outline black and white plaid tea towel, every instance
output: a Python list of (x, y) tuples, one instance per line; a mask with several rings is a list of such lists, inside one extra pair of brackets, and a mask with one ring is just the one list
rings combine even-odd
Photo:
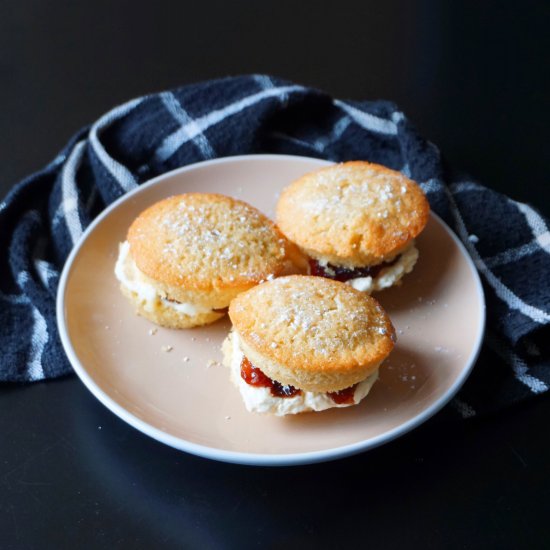
[(254, 75), (210, 81), (136, 99), (110, 111), (89, 128), (82, 129), (47, 167), (16, 185), (0, 208), (0, 381), (33, 381), (57, 377), (72, 372), (56, 333), (55, 298), (60, 271), (67, 255), (90, 221), (108, 204), (146, 180), (177, 167), (211, 158), (254, 153), (275, 153), (311, 156), (337, 161), (366, 159), (401, 171), (423, 185), (433, 209), (444, 218), (462, 240), (482, 275), (487, 301), (487, 337), (477, 367), (453, 405), (465, 418), (547, 391), (550, 384), (550, 366), (548, 348), (550, 337), (550, 235), (546, 221), (532, 208), (501, 195), (470, 180), (453, 177), (445, 171), (437, 148), (420, 136), (394, 104), (383, 101), (352, 102), (334, 99), (319, 91), (266, 76)]

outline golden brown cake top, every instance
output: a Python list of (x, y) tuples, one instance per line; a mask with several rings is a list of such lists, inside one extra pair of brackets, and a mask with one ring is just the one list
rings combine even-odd
[(379, 165), (363, 161), (353, 161), (332, 166), (307, 174), (295, 181), (283, 191), (277, 206), (277, 223), (284, 234), (313, 258), (330, 262), (359, 266), (379, 263), (396, 255), (408, 245), (425, 227), (429, 214), (429, 204), (421, 188), (414, 182), (401, 173)]
[(129, 229), (128, 236), (131, 254), (138, 268), (150, 278), (163, 284), (182, 288), (206, 290), (241, 287), (245, 289), (269, 277), (275, 276), (283, 270), (292, 246), (268, 218), (249, 204), (220, 194), (200, 193), (189, 193), (170, 197), (154, 204), (139, 215)]
[(283, 383), (314, 391), (331, 391), (344, 388), (363, 379), (371, 373), (390, 352), (394, 344), (395, 332), (389, 318), (377, 301), (345, 284), (325, 278), (295, 275), (280, 278), (257, 286), (233, 299), (229, 309), (229, 316), (243, 344), (243, 348), (267, 375)]

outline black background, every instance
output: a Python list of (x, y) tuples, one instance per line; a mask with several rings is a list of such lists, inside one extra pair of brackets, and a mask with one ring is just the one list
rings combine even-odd
[[(548, 12), (543, 2), (341, 1), (332, 3), (277, 1), (219, 1), (185, 2), (26, 0), (0, 3), (0, 198), (18, 180), (51, 160), (72, 134), (115, 105), (136, 96), (207, 78), (252, 72), (268, 73), (323, 89), (340, 98), (395, 100), (426, 137), (438, 144), (450, 162), (487, 185), (550, 213), (550, 192), (547, 177), (548, 80), (547, 57)], [(489, 417), (462, 422), (446, 410), (406, 437), (365, 454), (332, 463), (281, 469), (254, 468), (215, 463), (172, 450), (136, 432), (102, 407), (75, 377), (26, 387), (0, 385), (0, 548), (82, 547), (183, 548), (334, 548), (355, 545), (377, 548), (542, 548), (550, 545), (550, 527), (547, 516), (550, 493), (549, 398), (544, 396)]]

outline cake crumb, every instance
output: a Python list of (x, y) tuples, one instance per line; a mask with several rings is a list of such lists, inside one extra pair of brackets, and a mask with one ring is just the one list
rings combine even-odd
[(183, 362), (189, 362), (190, 358), (188, 356), (184, 356), (182, 359)]
[(227, 415), (226, 417), (225, 415), (225, 420), (231, 420), (231, 416)]
[(210, 368), (214, 366), (219, 366), (220, 364), (217, 360), (211, 359), (207, 362), (207, 368)]
[(173, 350), (173, 347), (170, 345), (165, 345), (161, 347), (161, 349), (162, 351), (167, 353)]
[(156, 334), (158, 330), (157, 328), (152, 328), (150, 329), (149, 329), (148, 333), (151, 337), (152, 336)]

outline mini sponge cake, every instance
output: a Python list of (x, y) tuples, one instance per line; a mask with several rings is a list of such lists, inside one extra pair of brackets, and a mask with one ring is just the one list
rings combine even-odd
[(403, 275), (412, 270), (419, 255), (413, 241), (424, 229), (429, 216), (429, 204), (423, 192), (417, 184), (400, 173), (379, 165), (361, 161), (354, 161), (335, 165), (306, 175), (295, 181), (283, 191), (277, 206), (277, 222), (283, 233), (310, 257), (310, 274), (323, 276), (348, 283), (360, 290), (370, 292), (389, 287), (399, 282)]
[(231, 302), (229, 313), (233, 328), (223, 345), (224, 364), (231, 368), (231, 379), (238, 386), (248, 411), (281, 415), (355, 405), (366, 396), (377, 378), (379, 365), (394, 347), (395, 332), (389, 318), (376, 300), (346, 284), (319, 277), (292, 275), (264, 283), (240, 295)]
[(288, 242), (272, 222), (256, 209), (244, 202), (218, 194), (191, 193), (171, 197), (154, 204), (139, 215), (132, 224), (128, 232), (127, 241), (121, 245), (115, 273), (121, 284), (121, 290), (136, 307), (138, 314), (160, 325), (175, 328), (185, 328), (213, 322), (224, 315), (231, 300), (240, 293), (263, 281), (277, 276), (287, 267), (293, 246)]

